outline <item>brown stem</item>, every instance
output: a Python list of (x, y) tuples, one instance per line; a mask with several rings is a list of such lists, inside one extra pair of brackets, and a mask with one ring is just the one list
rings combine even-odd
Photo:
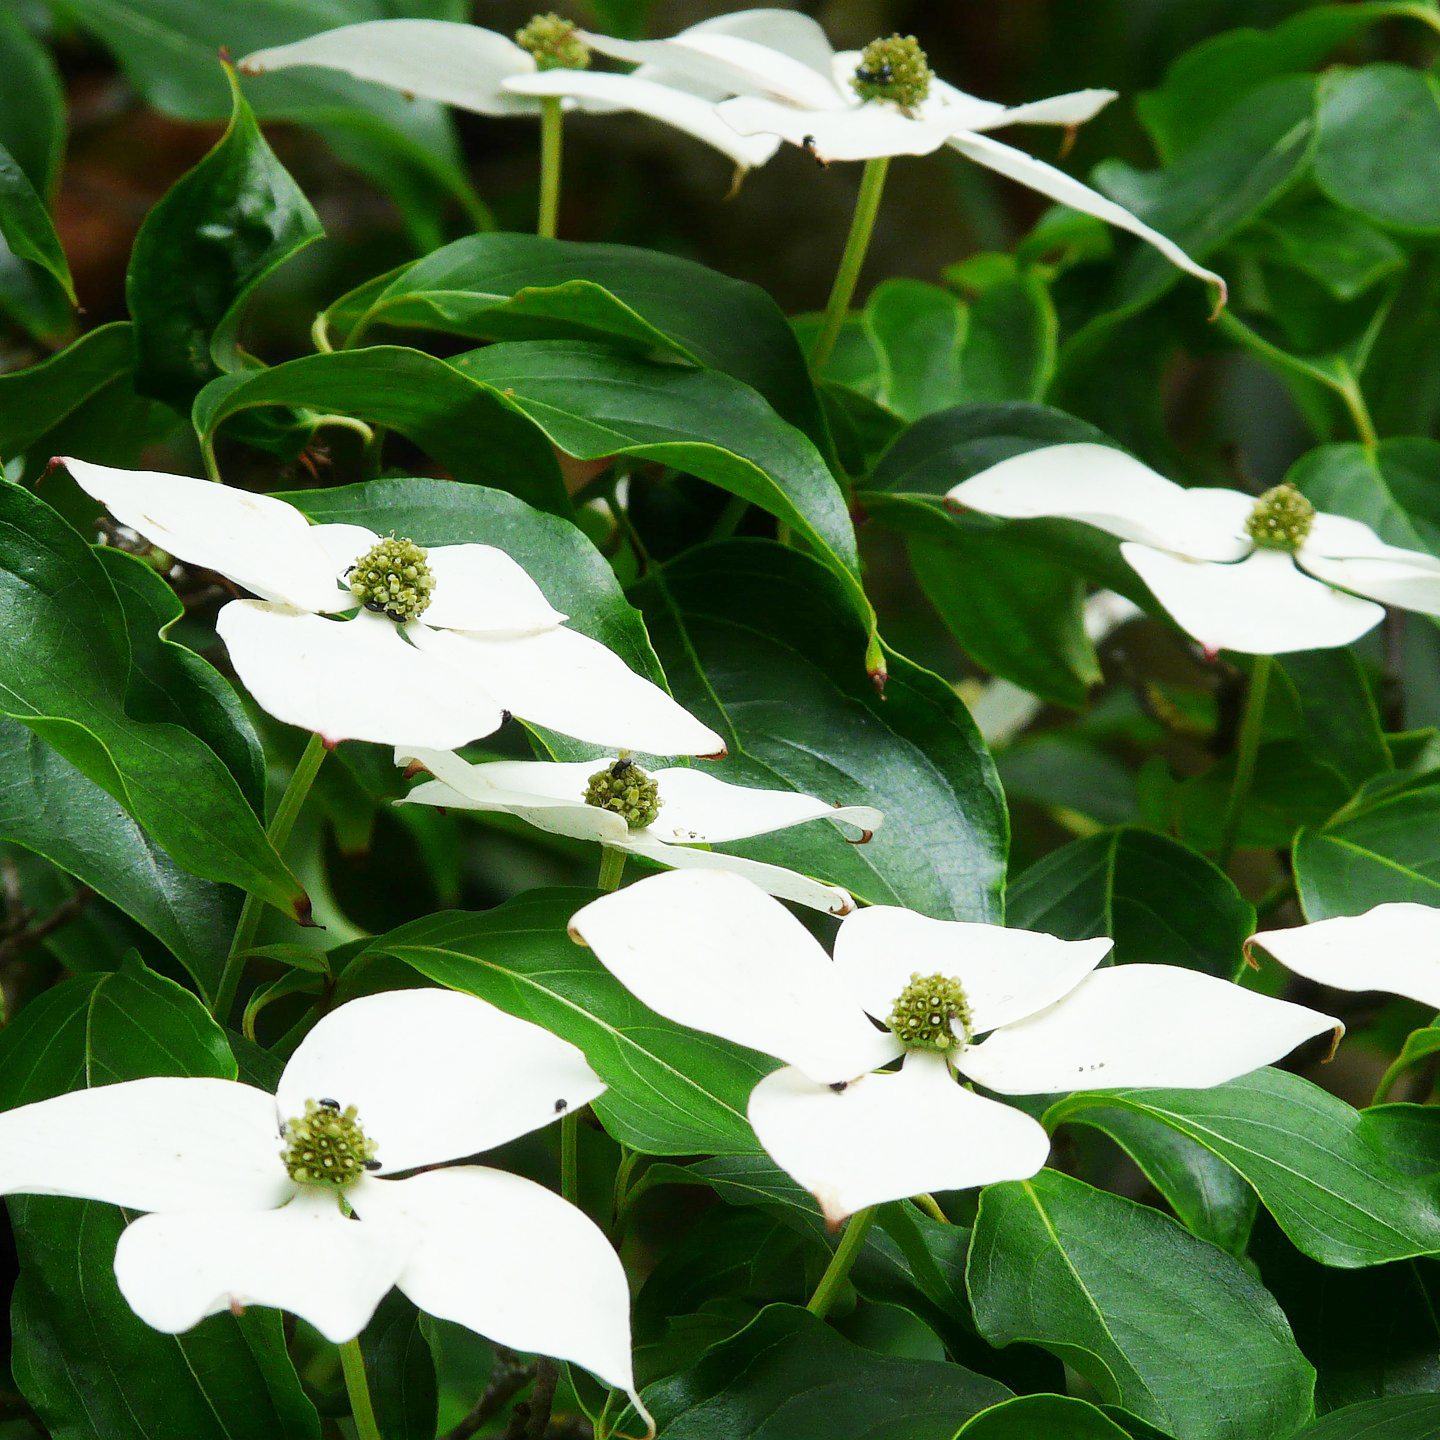
[(497, 1345), (494, 1350), (495, 1365), (486, 1388), (469, 1413), (444, 1436), (441, 1440), (468, 1440), (478, 1432), (486, 1422), (500, 1412), (536, 1376), (536, 1369), (523, 1363), (512, 1351)]

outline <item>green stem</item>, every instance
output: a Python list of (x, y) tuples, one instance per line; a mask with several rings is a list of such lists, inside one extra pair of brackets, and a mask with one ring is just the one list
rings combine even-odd
[(869, 246), (890, 162), (890, 156), (871, 158), (866, 163), (849, 233), (827, 304), (821, 331), (810, 356), (811, 371), (818, 375), (824, 370), (838, 338), (849, 308)]
[(602, 853), (597, 887), (604, 891), (615, 891), (619, 886), (626, 860), (626, 853), (614, 847), (602, 844)]
[(1339, 380), (1337, 390), (1346, 407), (1361, 443), (1368, 450), (1374, 450), (1378, 443), (1378, 436), (1358, 381), (1350, 367), (1342, 360), (1335, 363)]
[(1370, 1103), (1372, 1106), (1384, 1103), (1388, 1098), (1396, 1082), (1409, 1067), (1409, 1063), (1402, 1054), (1393, 1061), (1384, 1072), (1376, 1087)]
[(578, 1153), (578, 1114), (572, 1111), (564, 1114), (560, 1122), (561, 1171), (561, 1188), (562, 1198), (578, 1206), (579, 1200)]
[(1254, 659), (1238, 744), (1236, 768), (1222, 823), (1221, 839), (1216, 858), (1217, 865), (1223, 870), (1228, 866), (1236, 846), (1243, 810), (1253, 781), (1273, 658), (1267, 655), (1256, 655)]
[(711, 542), (731, 538), (751, 507), (751, 502), (741, 495), (732, 495), (726, 503), (707, 538)]
[(848, 1275), (860, 1251), (868, 1231), (876, 1217), (876, 1208), (872, 1206), (861, 1210), (852, 1216), (825, 1272), (807, 1306), (809, 1312), (823, 1319), (828, 1313), (842, 1284)]
[[(282, 852), (327, 751), (324, 741), (319, 735), (312, 735), (294, 770), (266, 831), (267, 838), (277, 852)], [(247, 893), (210, 1012), (223, 1025), (232, 1009), (247, 955), (255, 943), (263, 910), (263, 901)]]
[(557, 232), (563, 141), (563, 123), (562, 98), (557, 96), (546, 96), (541, 98), (541, 162), (539, 207), (537, 235), (553, 239)]
[(945, 1224), (952, 1223), (933, 1196), (927, 1193), (922, 1193), (913, 1197), (914, 1203), (932, 1219)]
[(311, 327), (311, 338), (317, 353), (333, 353), (334, 347), (330, 340), (326, 313), (322, 311), (317, 313)]
[(344, 1378), (358, 1440), (383, 1440), (374, 1412), (367, 1381), (364, 1362), (358, 1337), (339, 1346)]

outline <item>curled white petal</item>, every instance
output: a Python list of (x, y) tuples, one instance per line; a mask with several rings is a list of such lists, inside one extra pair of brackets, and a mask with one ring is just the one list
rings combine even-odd
[(1429, 615), (1440, 615), (1440, 570), (1429, 563), (1430, 557), (1416, 555), (1417, 563), (1389, 558), (1362, 558), (1344, 559), (1303, 555), (1296, 557), (1304, 569), (1317, 579), (1329, 585), (1341, 587), (1378, 602)]
[(1384, 903), (1356, 916), (1339, 916), (1292, 928), (1263, 932), (1251, 938), (1250, 945), (1259, 948), (1296, 973), (1330, 987), (1353, 991), (1382, 991), (1410, 998), (1440, 1010), (1440, 910), (1414, 902)]
[(962, 1052), (957, 1063), (964, 1074), (990, 1089), (1006, 1094), (1042, 1094), (1128, 1087), (1209, 1088), (1282, 1058), (1303, 1041), (1344, 1027), (1335, 1018), (1304, 1007), (1264, 996), (1210, 976), (1171, 965), (1127, 964), (1096, 971), (1060, 1001), (1036, 1015), (997, 1030), (985, 1041)]
[(507, 37), (477, 26), (440, 20), (394, 19), (367, 21), (326, 31), (296, 42), (251, 53), (238, 62), (243, 74), (263, 74), (294, 67), (315, 67), (334, 70), (402, 92), (486, 115), (536, 114), (538, 102), (508, 93), (501, 87), (505, 77), (535, 71), (534, 57)]
[(263, 1210), (282, 1203), (296, 1191), (283, 1166), (273, 1097), (255, 1087), (215, 1078), (153, 1077), (76, 1091), (0, 1113), (0, 1194), (25, 1193), (82, 1197), (142, 1210), (188, 1211), (220, 1206), (236, 1210)]
[(1440, 571), (1440, 558), (1430, 554), (1388, 544), (1368, 525), (1350, 518), (1327, 512), (1315, 512), (1311, 528), (1298, 552), (1299, 562), (1306, 565), (1314, 558), (1389, 560), (1422, 568)]
[(974, 1033), (981, 1034), (1041, 1010), (1068, 993), (1103, 960), (1114, 944), (1110, 939), (1066, 941), (1047, 934), (978, 923), (941, 921), (900, 907), (870, 906), (848, 917), (841, 926), (833, 949), (837, 974), (868, 1013), (883, 1022), (914, 974), (941, 974), (960, 981), (972, 1011)]
[(821, 819), (852, 827), (863, 835), (875, 832), (883, 822), (883, 813), (869, 806), (837, 807), (811, 796), (792, 791), (755, 788), (731, 784), (698, 767), (670, 767), (654, 773), (664, 804), (657, 819), (649, 828), (651, 834), (668, 843), (721, 843), (750, 837)]
[(571, 919), (570, 929), (641, 1001), (672, 1020), (776, 1056), (824, 1083), (847, 1081), (894, 1058), (900, 1050), (892, 1035), (876, 1030), (838, 982), (828, 956), (802, 925), (778, 902), (747, 880), (710, 868), (675, 871), (638, 882), (588, 904)]
[(740, 135), (773, 135), (800, 147), (825, 162), (863, 160), (886, 156), (930, 154), (942, 146), (954, 132), (958, 121), (943, 109), (910, 117), (886, 102), (877, 101), (856, 107), (805, 109), (757, 96), (740, 96), (720, 103), (715, 112)]
[(418, 1232), (420, 1238), (397, 1282), (401, 1290), (425, 1313), (458, 1323), (503, 1345), (574, 1362), (634, 1397), (627, 1282), (621, 1262), (600, 1230), (576, 1207), (531, 1181), (492, 1169), (466, 1166), (432, 1171), (401, 1181), (365, 1180), (349, 1196), (364, 1224), (381, 1217)]
[(304, 514), (280, 500), (235, 489), (206, 480), (146, 471), (129, 471), (68, 458), (62, 461), (81, 488), (105, 505), (114, 518), (189, 565), (216, 571), (255, 595), (307, 610), (325, 610), (333, 604), (338, 588), (324, 549), (317, 543)]
[(978, 130), (987, 130), (1015, 124), (1040, 124), (1070, 127), (1086, 123), (1119, 97), (1117, 91), (1091, 88), (1050, 97), (1004, 109), (1003, 114), (989, 122), (969, 127)]
[(1050, 1143), (1041, 1125), (1021, 1110), (974, 1094), (955, 1081), (942, 1056), (916, 1052), (907, 1056), (900, 1071), (868, 1074), (837, 1091), (788, 1066), (763, 1079), (751, 1094), (747, 1114), (763, 1147), (782, 1168), (814, 1195), (832, 1227), (866, 1206), (934, 1191), (960, 1189), (1032, 1176), (1044, 1165)]
[[(700, 722), (656, 684), (634, 672), (606, 646), (564, 626), (527, 636), (497, 637), (472, 632), (432, 630), (423, 625), (411, 628), (416, 646), (498, 700), (505, 708), (526, 721), (602, 746), (663, 754), (724, 754), (724, 739)], [(423, 742), (434, 748), (455, 748), (456, 743)]]
[(187, 1331), (208, 1315), (252, 1305), (275, 1306), (302, 1317), (333, 1343), (344, 1343), (362, 1331), (383, 1296), (401, 1275), (415, 1238), (403, 1228), (383, 1220), (366, 1225), (344, 1217), (336, 1193), (309, 1186), (282, 1208), (259, 1212), (215, 1210), (186, 1214), (153, 1214), (135, 1221), (120, 1236), (114, 1263), (119, 1289), (138, 1317), (165, 1334)]
[(352, 1000), (322, 1018), (303, 1040), (284, 1069), (275, 1099), (282, 1119), (303, 1114), (305, 1100), (333, 1099), (343, 1108), (354, 1104), (365, 1135), (376, 1143), (381, 1173), (393, 1173), (477, 1154), (543, 1126), (600, 1095), (605, 1088), (576, 1047), (473, 996), (436, 988), (385, 992)]
[(389, 619), (363, 611), (348, 621), (329, 620), (288, 607), (238, 600), (223, 607), (215, 622), (236, 672), (257, 703), (276, 718), (322, 735), (331, 745), (349, 739), (451, 750), (496, 730), (504, 721), (503, 707), (474, 677), (457, 672), (408, 642)]
[(1247, 559), (1230, 565), (1188, 560), (1142, 545), (1125, 543), (1120, 551), (1178, 626), (1210, 650), (1269, 655), (1348, 645), (1378, 624), (1384, 613), (1380, 605), (1342, 593), (1298, 570), (1288, 553), (1257, 548)]

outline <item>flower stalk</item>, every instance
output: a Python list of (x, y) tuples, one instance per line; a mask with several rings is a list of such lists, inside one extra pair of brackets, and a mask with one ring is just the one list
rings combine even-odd
[(343, 1374), (350, 1403), (357, 1440), (383, 1440), (374, 1411), (367, 1380), (363, 1356), (358, 1337), (339, 1346)]
[(553, 239), (557, 233), (563, 142), (563, 100), (557, 96), (546, 96), (540, 101), (541, 129), (540, 190), (537, 229), (537, 236)]
[(1228, 866), (1236, 847), (1244, 807), (1253, 783), (1269, 681), (1274, 662), (1270, 655), (1257, 655), (1254, 661), (1239, 738), (1236, 768), (1224, 814), (1216, 863), (1223, 870)]
[(817, 375), (822, 373), (832, 353), (850, 306), (869, 247), (890, 163), (890, 156), (879, 156), (866, 161), (865, 167), (848, 237), (827, 303), (821, 330), (810, 357), (812, 371)]
[(832, 1307), (840, 1288), (848, 1276), (858, 1256), (868, 1232), (876, 1217), (876, 1207), (870, 1206), (851, 1216), (828, 1266), (806, 1307), (810, 1313), (823, 1319)]

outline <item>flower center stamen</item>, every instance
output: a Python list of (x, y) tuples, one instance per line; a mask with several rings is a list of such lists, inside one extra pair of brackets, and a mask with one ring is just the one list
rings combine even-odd
[(1260, 496), (1246, 522), (1245, 529), (1258, 547), (1280, 550), (1293, 553), (1299, 549), (1311, 531), (1316, 513), (1313, 504), (1292, 485), (1284, 483), (1267, 491)]
[(850, 84), (863, 102), (878, 99), (894, 101), (907, 116), (928, 96), (932, 78), (927, 56), (915, 37), (893, 34), (887, 38), (876, 39), (865, 47)]
[(660, 797), (656, 780), (624, 756), (590, 776), (584, 798), (586, 804), (620, 815), (632, 830), (644, 829), (655, 821), (663, 801)]
[(384, 614), (401, 625), (422, 615), (432, 599), (435, 581), (427, 562), (427, 551), (407, 538), (392, 536), (381, 540), (350, 567), (346, 577), (351, 592), (367, 609)]
[(358, 1122), (356, 1109), (353, 1105), (341, 1110), (337, 1101), (306, 1099), (303, 1116), (288, 1120), (281, 1129), (285, 1144), (280, 1155), (291, 1178), (301, 1184), (342, 1188), (355, 1182), (365, 1171), (379, 1168), (376, 1143), (368, 1139)]
[(533, 56), (539, 71), (561, 68), (580, 70), (588, 68), (591, 62), (591, 50), (580, 37), (577, 25), (553, 12), (535, 14), (527, 24), (515, 33), (515, 42)]
[[(906, 1048), (946, 1052), (962, 1048), (969, 1040), (972, 1028), (972, 1017), (967, 997), (959, 982), (940, 974), (923, 976), (913, 971), (909, 984), (894, 1003), (886, 1024)], [(956, 1035), (953, 1025), (957, 1020), (962, 1034)]]

